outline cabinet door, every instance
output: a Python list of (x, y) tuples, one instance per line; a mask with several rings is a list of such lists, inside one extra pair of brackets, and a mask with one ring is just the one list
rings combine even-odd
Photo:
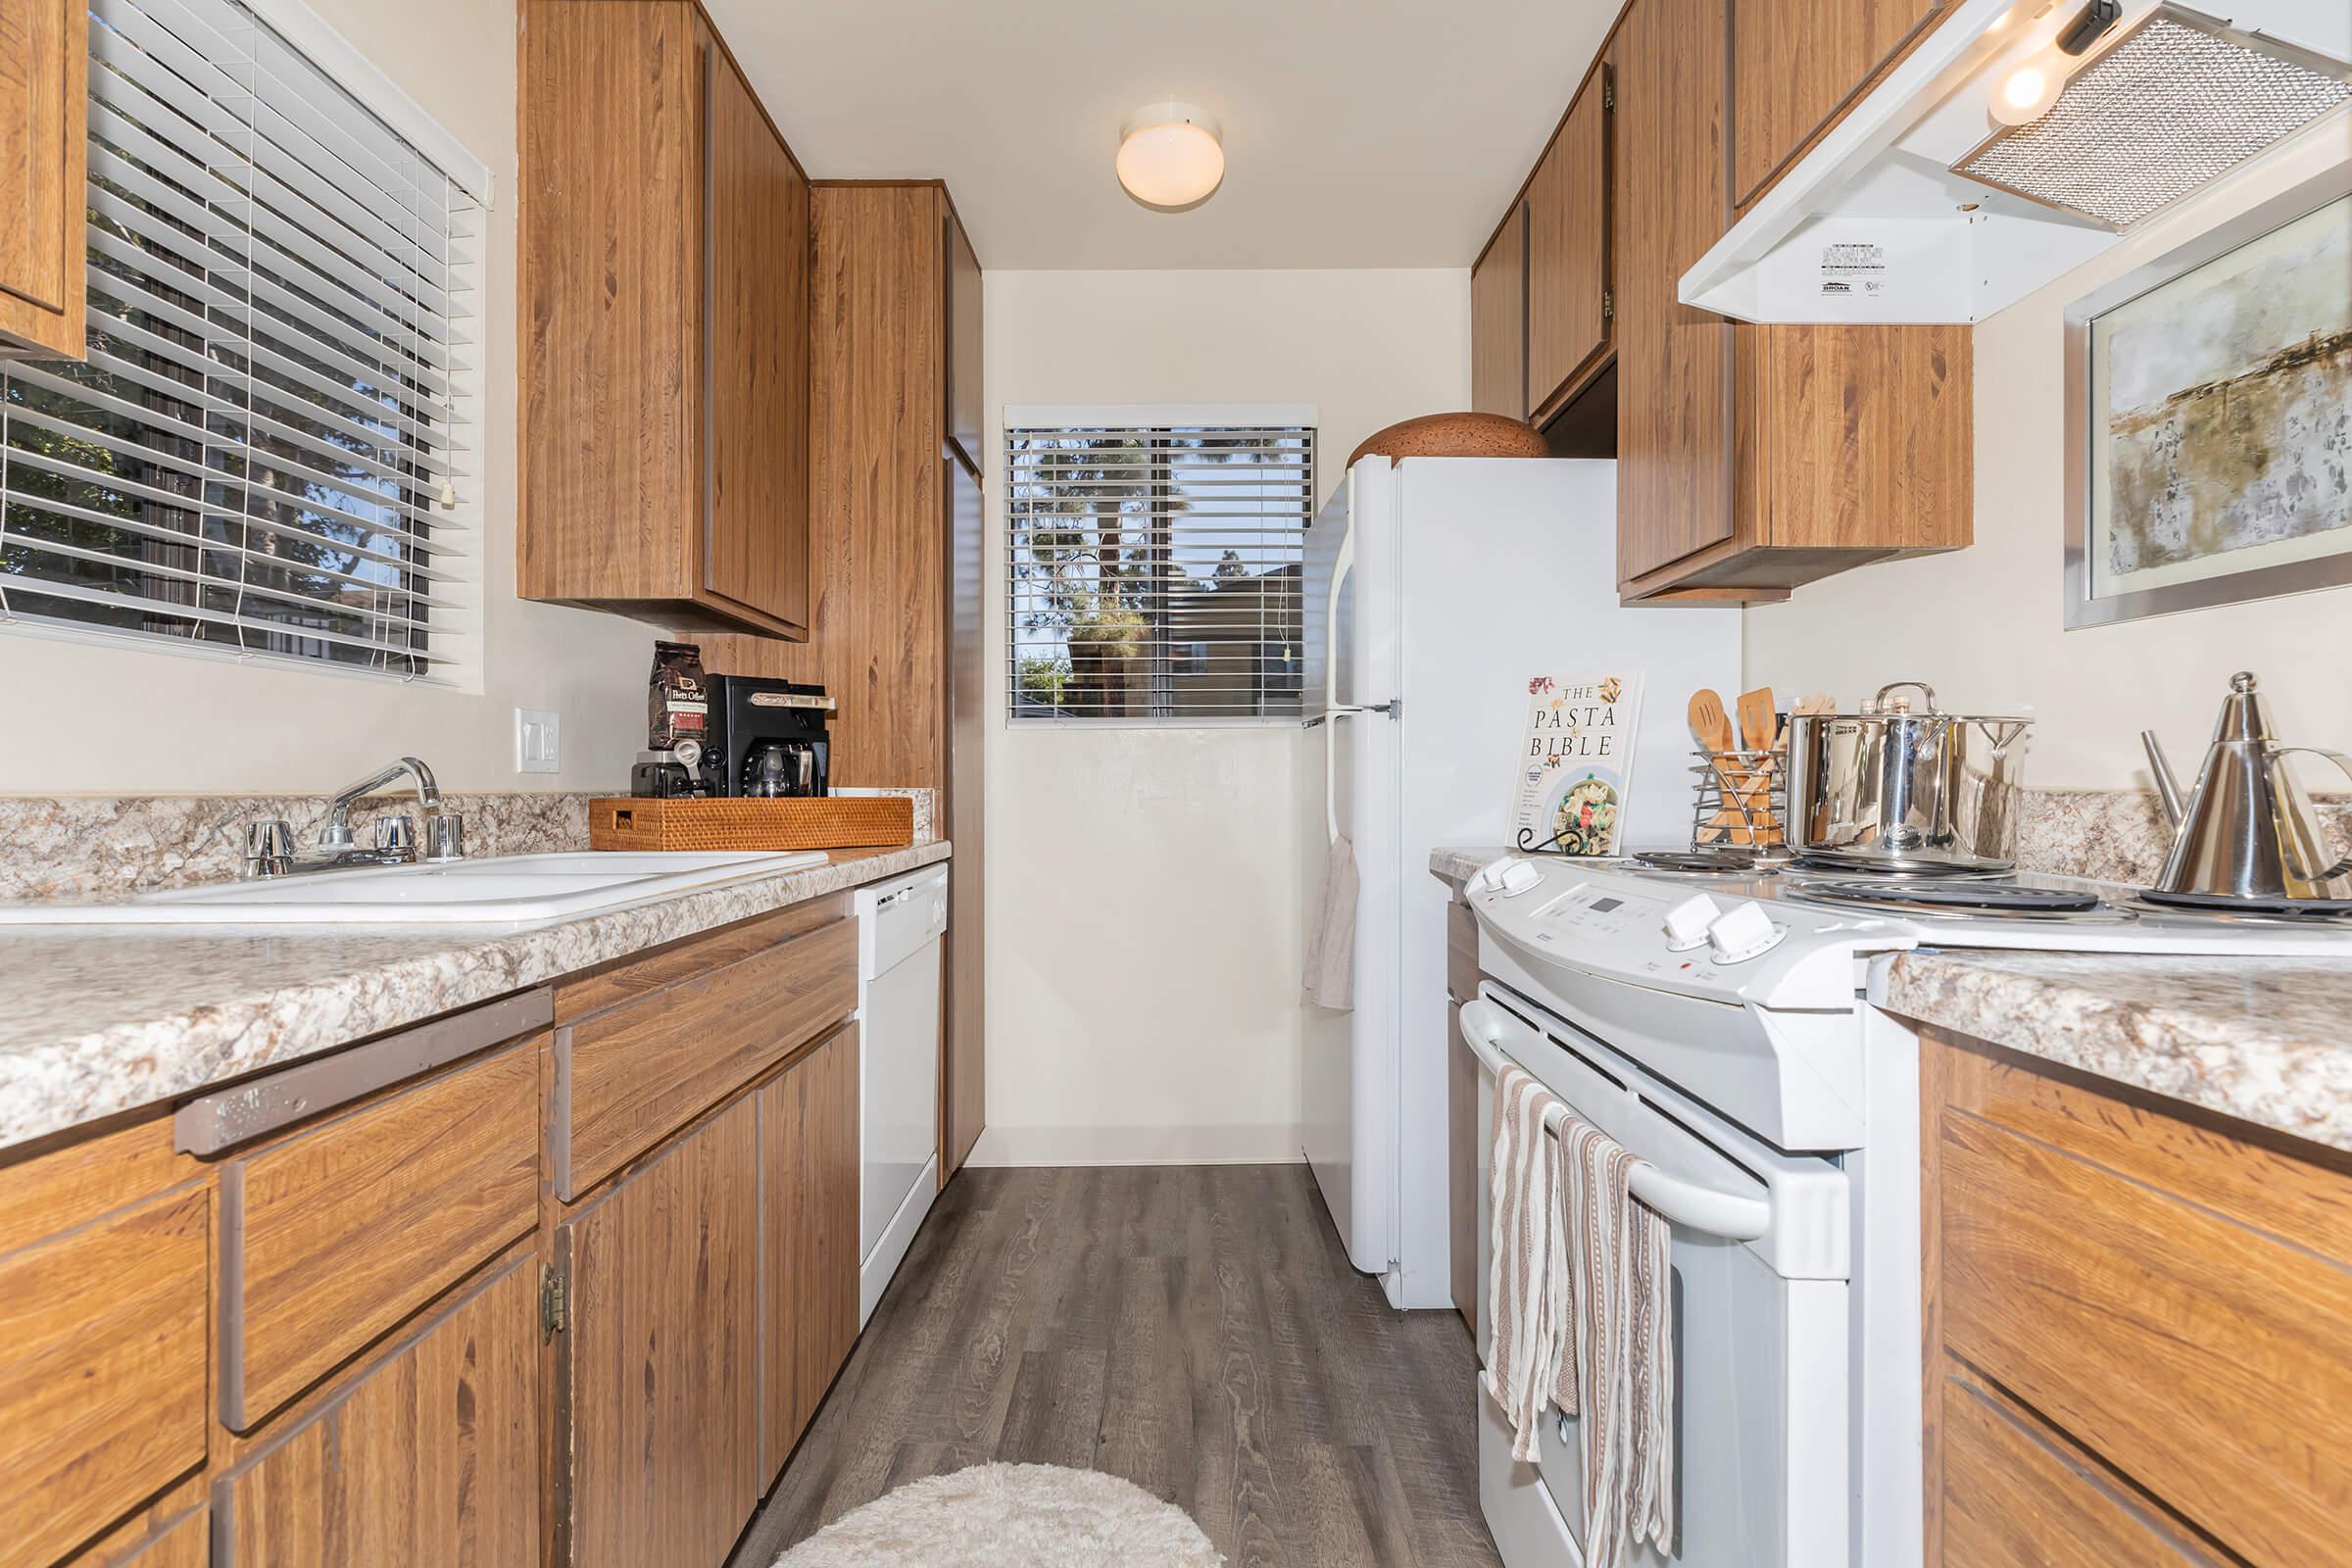
[(224, 1551), (216, 1557), (217, 1568), (364, 1568), (383, 1564), (480, 1564), (484, 1568), (533, 1568), (539, 1555), (540, 1265), (528, 1252), (515, 1256), (396, 1350), (371, 1366), (215, 1483), (214, 1507)]
[(1520, 419), (1527, 417), (1527, 203), (1517, 203), (1487, 251), (1474, 268), (1471, 276), (1472, 404), (1474, 411)]
[(1476, 1335), (1477, 1291), (1478, 1140), (1481, 1135), (1477, 1110), (1480, 1064), (1459, 1031), (1460, 1003), (1447, 1002), (1447, 1035), (1445, 1045), (1448, 1066), (1449, 1283), (1454, 1304), (1469, 1331)]
[(831, 1037), (759, 1091), (765, 1336), (767, 1383), (763, 1400), (761, 1481), (773, 1479), (817, 1407), (858, 1336), (860, 1152), (859, 1033), (853, 1024)]
[[(206, 1279), (212, 1196), (202, 1188), (186, 1187), (10, 1252), (0, 1263), (0, 1563), (46, 1562), (130, 1510), (205, 1459)], [(20, 1180), (6, 1196), (22, 1202), (27, 1183)]]
[(945, 211), (948, 291), (948, 436), (975, 473), (986, 471), (981, 448), (985, 429), (983, 365), (982, 271), (974, 251), (953, 210)]
[(706, 46), (706, 390), (704, 416), (709, 453), (703, 573), (708, 590), (805, 631), (809, 621), (809, 501), (808, 485), (809, 384), (808, 313), (810, 259), (809, 185), (730, 59), (713, 42)]
[(757, 1298), (759, 1155), (754, 1097), (747, 1096), (654, 1157), (558, 1228), (558, 1265), (567, 1281), (568, 1318), (559, 1353), (560, 1452), (569, 1460), (559, 1561), (576, 1568), (638, 1568), (649, 1563), (712, 1564), (722, 1562), (760, 1495), (758, 1403), (760, 1387)]
[(1943, 0), (1733, 0), (1732, 16), (1733, 193), (1737, 204), (1751, 202), (1847, 104), (1932, 26), (1943, 11)]
[(1527, 300), (1527, 392), (1531, 409), (1541, 411), (1569, 379), (1607, 344), (1611, 323), (1608, 298), (1609, 151), (1608, 69), (1605, 64), (1582, 90), (1536, 172), (1528, 193)]
[(947, 467), (952, 601), (951, 664), (952, 718), (950, 729), (948, 826), (955, 853), (950, 875), (950, 923), (947, 946), (947, 1012), (943, 1093), (942, 1179), (959, 1168), (985, 1125), (984, 1063), (983, 914), (985, 800), (983, 786), (985, 745), (991, 700), (990, 670), (982, 652), (982, 603), (983, 504), (980, 481), (951, 461)]
[(0, 0), (0, 349), (80, 359), (84, 352), (84, 128), (86, 113), (86, 7), (78, 0)]
[(1724, 37), (1726, 0), (1633, 0), (1611, 50), (1617, 164), (1612, 194), (1618, 393), (1618, 578), (1622, 583), (1730, 537), (1734, 528), (1731, 400), (1733, 327), (1721, 318), (1684, 305), (1676, 297), (1679, 277), (1727, 227), (1723, 138), (1724, 50), (1704, 44)]

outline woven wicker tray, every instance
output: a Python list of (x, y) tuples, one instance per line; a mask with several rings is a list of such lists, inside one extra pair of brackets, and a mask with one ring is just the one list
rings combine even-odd
[(775, 851), (903, 847), (912, 842), (913, 802), (903, 796), (778, 799), (700, 799), (598, 798), (589, 803), (590, 838), (593, 849), (614, 851)]

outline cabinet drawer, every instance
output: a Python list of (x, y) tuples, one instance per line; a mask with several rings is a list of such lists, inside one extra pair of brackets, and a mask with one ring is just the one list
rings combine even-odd
[(2066, 1434), (2232, 1550), (2259, 1562), (2320, 1562), (2340, 1551), (2343, 1521), (2352, 1511), (2352, 1282), (2342, 1266), (2289, 1242), (1967, 1114), (1946, 1111), (1939, 1120), (1943, 1344)]
[(557, 1193), (570, 1201), (733, 1091), (850, 1014), (857, 1003), (857, 938), (855, 921), (840, 920), (558, 1030), (550, 1154)]
[(0, 1564), (47, 1563), (127, 1512), (205, 1458), (206, 1317), (211, 1193), (200, 1185), (159, 1198), (0, 1258)]
[(291, 1419), (216, 1481), (212, 1502), (221, 1546), (213, 1568), (373, 1568), (377, 1565), (475, 1564), (483, 1568), (533, 1568), (537, 1561), (539, 1522), (539, 1266), (524, 1252), (350, 1380), (325, 1402)]
[(2030, 1415), (1972, 1380), (1954, 1375), (1941, 1382), (1944, 1452), (1942, 1568), (2008, 1568), (2031, 1562), (2049, 1568), (2188, 1568), (2222, 1561), (2199, 1545)]
[(221, 1167), (220, 1415), (231, 1429), (248, 1430), (324, 1373), (397, 1324), (534, 1224), (537, 1188), (538, 1040), (516, 1044), (227, 1162)]

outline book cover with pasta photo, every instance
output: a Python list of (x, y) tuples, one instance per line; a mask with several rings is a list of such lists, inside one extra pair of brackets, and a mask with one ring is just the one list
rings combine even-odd
[(1617, 855), (1632, 766), (1642, 682), (1638, 670), (1590, 677), (1537, 676), (1528, 681), (1529, 708), (1515, 777), (1512, 822), (1518, 849), (1588, 857)]

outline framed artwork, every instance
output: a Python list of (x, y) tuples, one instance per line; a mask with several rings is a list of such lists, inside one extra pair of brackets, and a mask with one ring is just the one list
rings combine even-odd
[(2284, 193), (2080, 300), (2066, 311), (2068, 466), (2066, 620), (2076, 628), (2352, 583), (2352, 169), (2340, 168)]

